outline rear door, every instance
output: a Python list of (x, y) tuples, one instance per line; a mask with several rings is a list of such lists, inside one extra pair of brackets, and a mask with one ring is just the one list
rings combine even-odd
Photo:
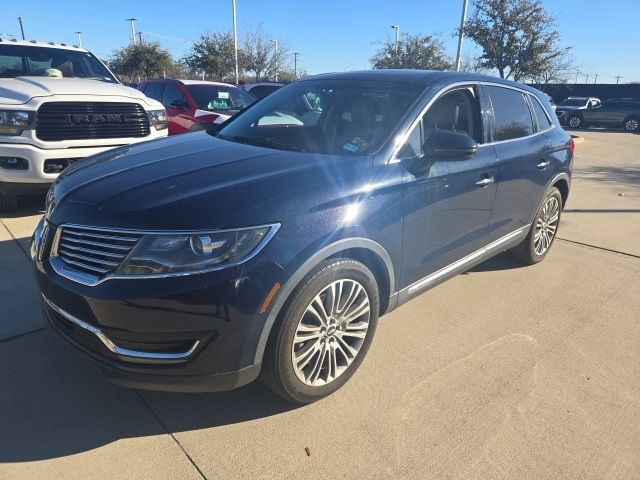
[(456, 87), (440, 96), (431, 106), (410, 133), (397, 158), (410, 166), (412, 158), (421, 154), (421, 149), (425, 139), (436, 130), (450, 130), (465, 133), (475, 139), (479, 146), (477, 153), (471, 158), (452, 161), (439, 161), (433, 164), (428, 171), (415, 174), (408, 170), (405, 174), (403, 255), (401, 286), (413, 285), (417, 292), (425, 278), (485, 246), (487, 242), (487, 232), (496, 190), (497, 162), (493, 148), (484, 146), (485, 134), (482, 112), (485, 108), (478, 87), (471, 84), (467, 86)]
[(489, 108), (492, 145), (498, 161), (497, 188), (495, 202), (489, 226), (489, 240), (493, 241), (513, 233), (527, 228), (536, 209), (547, 184), (551, 179), (553, 168), (549, 157), (551, 149), (550, 140), (543, 130), (536, 125), (532, 111), (533, 105), (529, 102), (528, 94), (518, 89), (507, 86), (483, 85)]
[(166, 107), (168, 119), (168, 134), (173, 135), (187, 132), (193, 122), (193, 116), (190, 112), (189, 107), (189, 103), (186, 97), (178, 86), (170, 83), (166, 83), (164, 89), (161, 103)]

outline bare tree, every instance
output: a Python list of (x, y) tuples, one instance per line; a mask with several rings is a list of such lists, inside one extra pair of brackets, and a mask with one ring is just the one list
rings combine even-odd
[(248, 30), (242, 42), (243, 60), (244, 70), (251, 73), (255, 76), (255, 81), (275, 79), (278, 73), (290, 69), (290, 50), (286, 41), (279, 39), (274, 39), (264, 32), (261, 24), (255, 28)]
[(573, 78), (580, 69), (580, 68), (573, 57), (567, 54), (553, 58), (540, 72), (527, 78), (530, 82), (538, 85), (543, 88), (552, 83), (567, 83)]

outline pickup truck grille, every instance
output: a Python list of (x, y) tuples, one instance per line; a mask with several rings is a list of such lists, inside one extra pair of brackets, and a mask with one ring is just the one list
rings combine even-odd
[(58, 241), (56, 254), (64, 263), (67, 269), (101, 278), (116, 271), (123, 260), (143, 235), (124, 231), (105, 230), (93, 227), (63, 226)]
[(132, 103), (101, 102), (48, 102), (41, 105), (37, 112), (36, 123), (36, 137), (45, 141), (104, 139), (142, 137), (148, 136), (150, 132), (149, 122), (147, 114), (140, 104)]

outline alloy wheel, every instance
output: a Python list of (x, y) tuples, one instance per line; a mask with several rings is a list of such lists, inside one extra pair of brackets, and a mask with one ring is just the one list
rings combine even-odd
[(578, 128), (581, 126), (582, 122), (580, 118), (581, 117), (574, 116), (569, 119), (569, 126), (573, 128)]
[(545, 203), (536, 221), (534, 239), (534, 247), (536, 255), (542, 255), (547, 251), (551, 244), (556, 233), (558, 225), (560, 212), (560, 203), (557, 197), (549, 197)]
[(638, 131), (640, 124), (640, 122), (636, 119), (630, 119), (625, 122), (625, 129), (629, 132), (634, 132)]
[(370, 312), (369, 294), (359, 282), (349, 279), (342, 279), (332, 282), (316, 295), (306, 308), (297, 326), (292, 348), (291, 356), (295, 374), (300, 381), (309, 386), (323, 386), (333, 381), (346, 371), (358, 354), (365, 340), (369, 326)]

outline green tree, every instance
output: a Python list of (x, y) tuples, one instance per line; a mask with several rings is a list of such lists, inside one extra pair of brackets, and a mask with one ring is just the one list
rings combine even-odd
[(127, 76), (131, 78), (143, 79), (173, 74), (177, 68), (175, 60), (169, 52), (161, 47), (159, 43), (155, 42), (136, 42), (113, 52), (108, 62), (109, 65), (117, 74)]
[[(228, 32), (213, 32), (202, 35), (198, 41), (194, 42), (190, 50), (182, 60), (189, 71), (198, 74), (204, 73), (207, 77), (214, 78), (221, 81), (235, 74), (235, 60), (233, 36)], [(239, 57), (243, 53), (239, 51)]]
[(475, 12), (464, 28), (465, 35), (481, 47), (482, 51), (478, 65), (495, 71), (503, 78), (510, 78), (516, 81), (527, 78), (534, 78), (550, 68), (555, 59), (566, 54), (568, 50), (557, 47), (560, 37), (554, 19), (547, 13), (542, 4), (542, 0), (474, 0)]
[(402, 34), (396, 50), (395, 40), (390, 40), (382, 44), (378, 50), (370, 60), (373, 68), (378, 69), (399, 68), (410, 69), (448, 70), (452, 68), (452, 64), (446, 54), (442, 40), (435, 35), (421, 34), (412, 35), (410, 34)]

